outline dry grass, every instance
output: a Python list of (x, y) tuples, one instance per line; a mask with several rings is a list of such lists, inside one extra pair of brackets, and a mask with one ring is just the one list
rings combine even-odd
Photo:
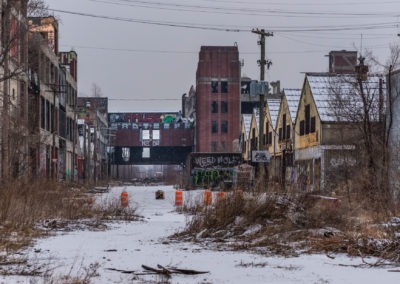
[(362, 256), (374, 256), (400, 263), (400, 242), (397, 236), (400, 235), (400, 224), (393, 226), (384, 225), (394, 215), (387, 215), (392, 210), (385, 210), (379, 213), (375, 210), (376, 206), (368, 207), (368, 197), (361, 197), (357, 194), (347, 198), (340, 196), (336, 198), (322, 198), (316, 193), (293, 194), (273, 192), (265, 192), (263, 193), (246, 193), (242, 199), (231, 193), (226, 200), (215, 205), (206, 207), (198, 203), (195, 210), (187, 209), (192, 212), (197, 212), (188, 222), (185, 231), (175, 236), (188, 239), (188, 236), (197, 241), (202, 238), (211, 238), (221, 243), (228, 242), (233, 249), (244, 249), (265, 248), (271, 253), (287, 255), (297, 254), (298, 251), (321, 252), (339, 252)]
[(50, 230), (57, 229), (74, 224), (78, 229), (80, 223), (92, 228), (104, 228), (101, 224), (103, 220), (109, 220), (116, 216), (122, 220), (134, 220), (136, 217), (135, 212), (135, 208), (127, 208), (121, 209), (118, 203), (114, 202), (101, 207), (93, 205), (92, 195), (87, 193), (87, 189), (83, 188), (73, 188), (66, 184), (49, 181), (39, 181), (32, 183), (15, 182), (12, 184), (2, 185), (0, 189), (0, 251), (13, 251), (30, 244), (32, 239), (41, 235), (46, 234)]

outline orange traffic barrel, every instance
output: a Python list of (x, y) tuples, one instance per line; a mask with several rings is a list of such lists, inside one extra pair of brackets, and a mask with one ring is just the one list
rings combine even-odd
[(227, 195), (226, 192), (220, 191), (218, 192), (217, 193), (217, 203), (225, 200)]
[(121, 194), (121, 207), (127, 207), (129, 202), (128, 201), (128, 193), (125, 191), (124, 190)]
[(175, 206), (182, 206), (183, 204), (183, 192), (180, 190), (176, 190), (175, 195)]
[(204, 193), (204, 205), (212, 205), (212, 194), (211, 190), (205, 190)]

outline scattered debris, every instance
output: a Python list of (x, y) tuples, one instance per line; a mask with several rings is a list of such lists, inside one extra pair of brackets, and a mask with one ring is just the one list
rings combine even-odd
[(159, 264), (158, 263), (157, 268), (142, 264), (142, 268), (145, 270), (142, 272), (138, 272), (134, 270), (122, 270), (114, 268), (106, 268), (109, 270), (119, 272), (126, 274), (143, 275), (149, 275), (156, 274), (163, 275), (169, 278), (173, 274), (195, 275), (209, 273), (209, 271), (201, 271), (190, 269), (186, 269), (174, 267), (166, 267)]
[(158, 200), (161, 199), (165, 199), (165, 196), (164, 191), (160, 190), (157, 190), (155, 194), (155, 198)]
[(107, 193), (109, 190), (109, 185), (105, 186), (97, 186), (87, 191), (90, 193)]

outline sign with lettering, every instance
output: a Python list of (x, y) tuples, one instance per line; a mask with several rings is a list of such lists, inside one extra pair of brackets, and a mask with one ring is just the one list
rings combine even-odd
[(191, 153), (191, 168), (200, 168), (204, 169), (215, 168), (223, 168), (234, 167), (240, 164), (242, 160), (241, 154), (237, 153)]
[(270, 160), (270, 155), (269, 151), (252, 151), (252, 162), (258, 163), (269, 162)]

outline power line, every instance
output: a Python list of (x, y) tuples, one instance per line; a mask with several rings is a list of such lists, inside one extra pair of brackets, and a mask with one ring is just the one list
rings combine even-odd
[[(119, 48), (107, 47), (91, 46), (87, 46), (67, 44), (63, 44), (60, 46), (67, 47), (73, 47), (70, 49), (80, 49), (99, 50), (104, 51), (127, 52), (133, 53), (166, 54), (175, 54), (179, 55), (184, 54), (192, 55), (194, 54), (198, 54), (198, 51), (171, 50), (149, 50), (139, 49)], [(268, 53), (271, 54), (306, 54), (315, 53), (326, 52), (326, 48), (322, 49), (300, 50), (299, 49), (293, 50), (279, 51), (269, 50)], [(303, 41), (295, 38), (296, 37), (282, 36), (281, 37), (294, 41), (314, 46), (325, 47), (332, 47), (332, 45), (326, 44), (318, 44), (314, 42)], [(240, 51), (240, 55), (256, 55), (260, 52), (246, 51)], [(387, 47), (387, 44), (382, 44), (378, 45), (374, 45), (373, 48), (380, 48)], [(338, 47), (336, 48), (343, 48), (343, 46)]]
[(150, 53), (171, 54), (197, 54), (198, 52), (193, 51), (163, 50), (154, 50), (136, 49), (122, 48), (104, 47), (94, 46), (90, 46), (72, 45), (64, 44), (61, 46), (71, 46), (74, 48), (88, 49), (97, 50), (111, 51), (122, 52), (144, 53)]
[[(304, 1), (299, 2), (295, 3), (275, 2), (270, 2), (266, 3), (265, 1), (242, 1), (222, 0), (202, 0), (199, 1), (217, 3), (219, 2), (221, 3), (236, 4), (244, 4), (248, 5), (252, 4), (259, 5), (265, 5), (272, 6), (270, 5), (287, 6), (302, 6), (300, 7), (309, 6), (314, 6), (312, 7), (321, 6), (327, 6), (350, 5), (363, 5), (361, 6), (370, 5), (377, 5), (381, 6), (385, 4), (398, 4), (398, 1), (372, 1), (368, 2), (364, 1), (358, 2), (346, 2), (348, 1), (343, 2), (327, 3), (329, 2), (309, 3), (304, 3)], [(200, 0), (194, 0), (194, 1), (198, 1)]]
[(189, 24), (173, 22), (168, 22), (156, 21), (141, 19), (127, 18), (111, 16), (99, 15), (89, 13), (69, 11), (65, 10), (56, 9), (52, 9), (48, 8), (49, 11), (67, 14), (96, 18), (111, 20), (127, 22), (136, 23), (147, 24), (161, 26), (165, 26), (183, 28), (193, 29), (208, 30), (216, 31), (231, 32), (249, 32), (249, 30), (238, 29), (222, 28), (214, 26), (205, 25), (197, 24)]
[(220, 14), (233, 14), (259, 16), (272, 15), (295, 17), (307, 17), (312, 16), (323, 17), (332, 16), (341, 18), (346, 17), (395, 17), (399, 16), (398, 12), (383, 12), (379, 13), (375, 12), (351, 12), (317, 11), (317, 12), (306, 10), (308, 11), (301, 11), (277, 9), (252, 8), (236, 7), (208, 6), (172, 3), (166, 3), (154, 1), (138, 0), (119, 0), (115, 1), (105, 0), (92, 0), (90, 1), (119, 5), (165, 10), (181, 11), (217, 13), (216, 11)]
[[(56, 9), (49, 9), (50, 11), (67, 14), (96, 18), (126, 22), (146, 24), (179, 28), (197, 29), (204, 30), (208, 30), (224, 32), (250, 32), (252, 29), (244, 28), (232, 28), (202, 24), (186, 23), (154, 21), (152, 20), (128, 18), (92, 14), (90, 13), (78, 12)], [(282, 33), (289, 32), (317, 32), (340, 31), (370, 30), (383, 29), (397, 27), (398, 23), (396, 22), (384, 22), (382, 23), (350, 25), (322, 26), (316, 27), (286, 26), (280, 27), (278, 26), (274, 27), (272, 26), (268, 29), (276, 32)]]

